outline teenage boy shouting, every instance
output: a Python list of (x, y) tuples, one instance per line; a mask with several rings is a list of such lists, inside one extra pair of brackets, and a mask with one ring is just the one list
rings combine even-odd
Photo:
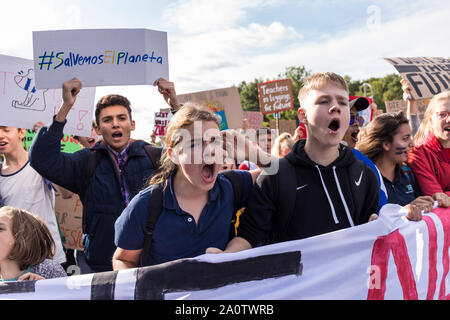
[[(306, 125), (307, 139), (297, 141), (290, 154), (280, 160), (278, 173), (271, 175), (260, 175), (255, 184), (245, 212), (241, 217), (237, 235), (227, 246), (226, 252), (238, 251), (261, 245), (310, 237), (361, 224), (376, 218), (378, 203), (378, 183), (374, 172), (363, 163), (355, 158), (351, 149), (340, 143), (349, 125), (350, 116), (348, 87), (344, 79), (335, 73), (327, 72), (314, 74), (308, 77), (299, 93), (300, 107), (298, 111), (299, 121)], [(206, 252), (217, 252), (217, 249), (210, 248)]]
[[(132, 119), (130, 103), (127, 98), (119, 95), (108, 95), (101, 98), (95, 108), (96, 131), (98, 135), (102, 135), (103, 139), (90, 149), (86, 148), (72, 154), (68, 154), (60, 152), (60, 144), (67, 115), (71, 109), (82, 86), (77, 78), (63, 83), (63, 103), (50, 126), (41, 128), (33, 141), (30, 152), (30, 165), (45, 177), (63, 187), (79, 195), (83, 205), (83, 216), (82, 220), (84, 253), (77, 251), (77, 264), (80, 268), (82, 274), (112, 270), (112, 257), (116, 248), (114, 244), (114, 223), (133, 196), (137, 194), (155, 170), (153, 163), (144, 149), (146, 142), (131, 139), (131, 133), (135, 128), (135, 123)], [(159, 79), (154, 83), (175, 112), (179, 108), (173, 84), (163, 79)], [(92, 152), (95, 152), (95, 166), (92, 175), (88, 174), (88, 164), (93, 164), (90, 160)]]

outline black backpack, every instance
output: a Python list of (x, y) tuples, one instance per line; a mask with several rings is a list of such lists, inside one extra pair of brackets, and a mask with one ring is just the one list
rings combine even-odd
[[(150, 198), (151, 200), (148, 207), (148, 213), (145, 231), (144, 243), (141, 258), (141, 266), (145, 266), (148, 256), (149, 250), (151, 246), (153, 232), (157, 221), (162, 211), (163, 193), (162, 184), (157, 184), (152, 187)], [(234, 169), (221, 172), (225, 177), (230, 180), (234, 191), (234, 200), (232, 217), (231, 222), (235, 221), (237, 211), (241, 208), (240, 203), (243, 193), (243, 184), (240, 175)], [(230, 226), (229, 239), (235, 236), (233, 222)]]

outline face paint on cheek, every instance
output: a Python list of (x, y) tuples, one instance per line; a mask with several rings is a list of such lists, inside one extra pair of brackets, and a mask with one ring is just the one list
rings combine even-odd
[(405, 144), (399, 143), (397, 147), (396, 145), (395, 152), (395, 154), (398, 155), (400, 155), (404, 153), (407, 149), (407, 147), (403, 145)]

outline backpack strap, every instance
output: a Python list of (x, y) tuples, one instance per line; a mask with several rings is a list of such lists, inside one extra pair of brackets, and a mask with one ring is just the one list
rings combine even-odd
[(232, 239), (235, 235), (236, 230), (235, 229), (235, 224), (237, 220), (237, 213), (241, 208), (241, 202), (243, 194), (243, 184), (242, 179), (240, 175), (237, 171), (233, 170), (228, 170), (221, 172), (231, 183), (233, 188), (234, 195), (234, 199), (232, 216), (230, 228), (229, 239)]
[(295, 210), (296, 198), (296, 189), (299, 184), (299, 178), (297, 175), (295, 168), (288, 160), (283, 158), (284, 159), (280, 159), (279, 166), (279, 170), (277, 175), (278, 181), (278, 204), (279, 210), (283, 214), (277, 214), (278, 217), (283, 218), (283, 220), (277, 221), (272, 239), (273, 240), (280, 235), (286, 235), (290, 223)]
[(227, 170), (222, 172), (221, 172), (231, 183), (233, 187), (234, 195), (233, 212), (236, 213), (240, 208), (241, 210), (241, 201), (243, 194), (243, 186), (242, 179), (239, 173), (234, 170)]
[(141, 255), (141, 265), (145, 266), (147, 262), (149, 252), (151, 245), (154, 228), (158, 219), (161, 214), (162, 210), (163, 194), (163, 188), (161, 184), (157, 184), (152, 186), (150, 197), (150, 201), (148, 207), (148, 212), (146, 224), (145, 228), (145, 232), (143, 248)]
[[(101, 159), (101, 154), (97, 150), (93, 150), (91, 149), (89, 156), (83, 184), (84, 197), (83, 201), (83, 205), (86, 206), (88, 193), (87, 191), (92, 177), (93, 177), (96, 168)], [(87, 219), (85, 215), (86, 210), (83, 210), (82, 225), (82, 229), (83, 233), (87, 233), (86, 225), (87, 221)]]
[(160, 157), (161, 159), (162, 148), (153, 146), (149, 144), (144, 145), (144, 149), (152, 163), (153, 167), (155, 171), (160, 167)]

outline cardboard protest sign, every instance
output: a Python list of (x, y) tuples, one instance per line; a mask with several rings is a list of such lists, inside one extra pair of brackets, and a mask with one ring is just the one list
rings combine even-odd
[(262, 127), (263, 125), (263, 115), (258, 111), (243, 111), (243, 118), (248, 120), (249, 126), (251, 128), (256, 130), (257, 129)]
[(396, 57), (394, 58), (383, 58), (388, 62), (393, 65), (403, 78), (410, 83), (413, 89), (412, 92), (412, 96), (416, 99), (430, 98), (435, 95), (449, 88), (450, 86), (450, 58), (432, 57)]
[[(390, 101), (385, 101), (386, 111), (389, 112), (394, 112), (403, 111), (406, 116), (407, 104), (407, 102), (403, 100), (392, 100)], [(419, 116), (420, 121), (422, 121), (424, 117), (424, 114), (428, 105), (430, 99), (418, 99), (420, 100), (416, 100), (417, 112)]]
[(236, 129), (241, 128), (243, 116), (238, 89), (234, 86), (229, 88), (225, 88), (213, 90), (203, 91), (185, 94), (177, 95), (177, 97), (180, 103), (192, 102), (197, 103), (206, 107), (215, 113), (219, 117), (221, 130), (228, 129)]
[(55, 193), (55, 213), (57, 217), (60, 228), (63, 233), (66, 240), (63, 246), (67, 249), (83, 250), (82, 239), (82, 216), (83, 206), (80, 200), (78, 195), (73, 194), (71, 198), (67, 199), (63, 199), (59, 193)]
[(275, 113), (295, 108), (294, 107), (293, 92), (291, 79), (285, 79), (281, 80), (276, 80), (262, 83), (258, 83), (258, 91), (260, 108), (261, 114), (266, 114)]
[[(33, 61), (31, 60), (8, 56), (0, 55), (0, 105), (2, 105), (2, 110), (0, 120), (0, 125), (30, 129), (32, 129), (35, 123), (40, 121), (46, 124), (50, 123), (61, 105), (62, 101), (62, 89), (54, 89), (40, 90), (36, 87)], [(95, 103), (95, 88), (83, 88), (77, 97), (75, 104), (69, 113), (67, 118), (67, 122), (64, 128), (64, 133), (81, 136), (90, 136), (92, 125), (93, 110)], [(61, 88), (62, 82), (56, 87)]]
[[(279, 120), (279, 128), (278, 126), (279, 131), (278, 134), (282, 134), (282, 133), (286, 132), (292, 135), (292, 137), (295, 133), (295, 129), (297, 128), (297, 121), (295, 120)], [(276, 120), (270, 120), (270, 128), (272, 129), (276, 129)]]
[[(61, 140), (61, 152), (69, 153), (73, 153), (81, 149), (80, 145), (72, 136), (68, 135), (64, 135), (62, 139)], [(24, 148), (28, 151), (36, 134), (33, 130), (27, 128), (24, 140), (22, 141)]]
[(172, 112), (165, 112), (161, 111), (159, 112), (155, 112), (155, 118), (154, 131), (156, 136), (160, 137), (165, 136), (166, 132), (166, 128), (169, 121), (172, 116)]
[(159, 76), (169, 80), (168, 63), (167, 32), (143, 29), (88, 29), (84, 30), (33, 31), (33, 47), (36, 76), (36, 85), (38, 89), (56, 88), (60, 87), (62, 83), (76, 77), (81, 81), (84, 87), (88, 87), (112, 85), (135, 85), (152, 84)]

